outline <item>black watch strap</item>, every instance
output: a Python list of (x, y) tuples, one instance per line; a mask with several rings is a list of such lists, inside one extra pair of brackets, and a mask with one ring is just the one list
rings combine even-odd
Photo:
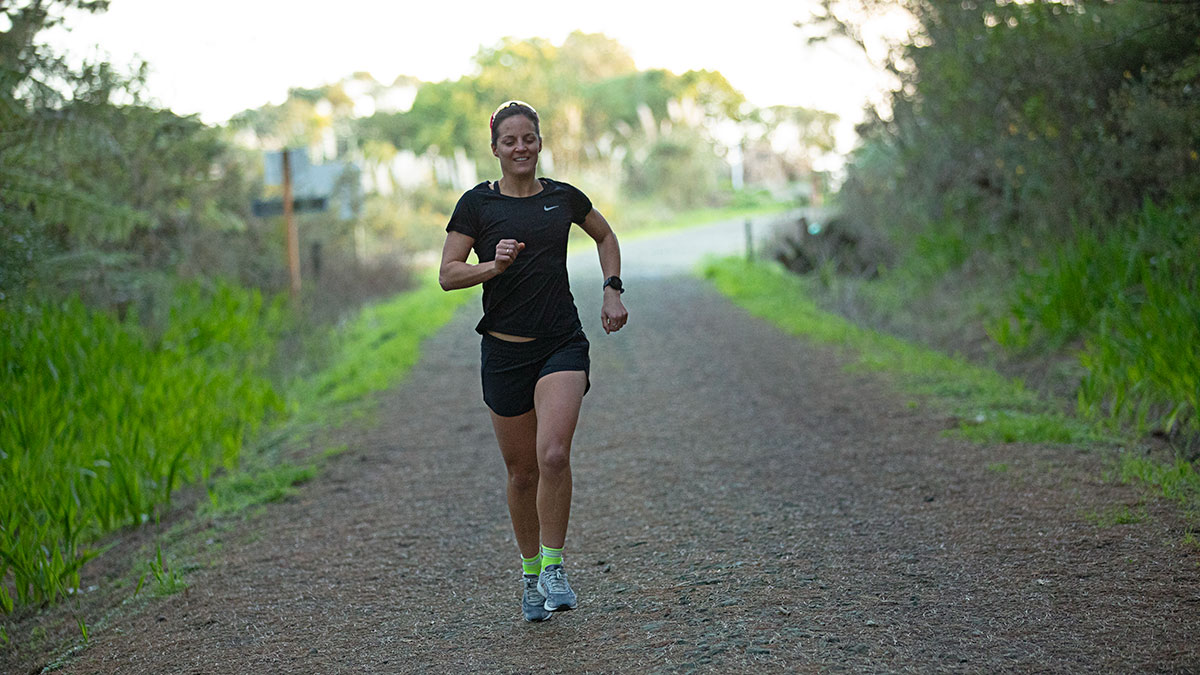
[(603, 285), (602, 290), (612, 287), (620, 293), (625, 293), (621, 279), (617, 276), (610, 276), (605, 281)]

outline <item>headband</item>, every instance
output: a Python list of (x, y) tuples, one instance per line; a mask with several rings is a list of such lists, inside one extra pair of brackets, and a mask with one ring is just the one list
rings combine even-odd
[(518, 100), (511, 100), (503, 103), (494, 111), (489, 121), (489, 130), (493, 129), (496, 116), (503, 110), (510, 107), (524, 107), (531, 111), (536, 119), (537, 115), (537, 111), (529, 104)]

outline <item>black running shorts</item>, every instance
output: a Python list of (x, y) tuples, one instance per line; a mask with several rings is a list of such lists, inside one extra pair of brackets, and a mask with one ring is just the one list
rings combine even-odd
[[(589, 343), (582, 329), (565, 338), (539, 339), (528, 342), (509, 342), (484, 333), (481, 344), (481, 375), (484, 401), (497, 415), (509, 417), (523, 414), (534, 408), (534, 392), (537, 381), (543, 376), (560, 371), (583, 371), (587, 377), (590, 372)], [(589, 379), (585, 392), (591, 387)]]

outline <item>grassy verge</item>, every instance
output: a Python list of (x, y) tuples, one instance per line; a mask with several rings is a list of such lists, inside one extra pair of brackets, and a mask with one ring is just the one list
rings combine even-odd
[(313, 435), (316, 429), (327, 430), (367, 417), (377, 401), (374, 395), (398, 383), (419, 359), (421, 343), (445, 324), (460, 305), (476, 296), (471, 291), (443, 292), (430, 274), (418, 288), (364, 308), (327, 337), (335, 357), (321, 370), (292, 384), (288, 391), (289, 421), (271, 430), (244, 460), (240, 470), (221, 477), (209, 489), (210, 502), (203, 511), (212, 516), (230, 516), (253, 506), (281, 499), (295, 492), (294, 486), (312, 479), (326, 460), (346, 450), (344, 445), (327, 448), (297, 464), (282, 458), (282, 450)]
[(361, 402), (371, 395), (394, 385), (418, 361), (420, 343), (440, 329), (463, 303), (476, 297), (477, 291), (465, 290), (446, 293), (437, 284), (435, 274), (429, 274), (418, 288), (385, 301), (367, 306), (337, 330), (333, 337), (337, 356), (328, 367), (291, 387), (289, 399), (302, 420), (323, 416), (346, 405)]
[[(321, 338), (332, 355), (324, 367), (286, 387), (270, 384), (264, 373), (278, 335), (279, 307), (262, 302), (256, 294), (227, 288), (199, 295), (186, 288), (163, 335), (152, 338), (132, 320), (124, 322), (74, 303), (25, 308), (26, 316), (5, 315), (2, 377), (6, 395), (0, 410), (0, 569), (0, 646), (26, 652), (73, 653), (107, 622), (110, 610), (90, 611), (105, 604), (100, 595), (119, 598), (117, 605), (186, 589), (187, 573), (213, 552), (213, 533), (235, 525), (258, 506), (284, 498), (318, 474), (325, 460), (349, 449), (343, 444), (320, 449), (322, 431), (367, 414), (378, 400), (374, 394), (399, 382), (417, 360), (421, 343), (452, 317), (456, 308), (476, 295), (468, 291), (444, 293), (430, 277), (419, 288), (369, 306)], [(80, 572), (85, 563), (110, 546), (130, 556), (135, 583), (120, 576), (81, 590)], [(184, 509), (169, 509), (170, 499), (189, 484)], [(74, 642), (63, 633), (64, 622), (77, 629)], [(49, 606), (64, 595), (72, 600), (57, 608)]]
[[(927, 397), (931, 403), (952, 413), (960, 422), (954, 433), (978, 442), (1070, 443), (1087, 446), (1132, 444), (1130, 438), (1117, 436), (1109, 427), (1095, 421), (1080, 420), (1060, 412), (1060, 405), (1040, 398), (1017, 381), (1004, 377), (993, 370), (856, 325), (839, 316), (820, 309), (804, 290), (803, 280), (772, 263), (748, 263), (738, 258), (708, 261), (701, 271), (721, 292), (754, 315), (769, 320), (790, 333), (846, 349), (857, 367), (889, 373), (906, 392)], [(1200, 479), (1187, 461), (1168, 463), (1153, 460), (1138, 452), (1121, 452), (1117, 474), (1120, 480), (1153, 486), (1160, 495), (1181, 505), (1191, 518), (1200, 514)]]
[(1147, 202), (1139, 213), (1128, 215), (1103, 228), (1081, 228), (1071, 239), (1049, 246), (1033, 272), (1020, 275), (1006, 311), (990, 328), (998, 343), (1016, 352), (1054, 350), (1081, 339), (1085, 344), (1077, 353), (1086, 373), (1078, 392), (1081, 413), (1117, 428), (1130, 428), (1137, 434), (1160, 433), (1200, 449), (1200, 313), (1200, 217), (1191, 205), (1180, 203), (1161, 208)]
[(207, 480), (214, 471), (235, 466), (243, 444), (282, 410), (282, 400), (264, 372), (274, 350), (274, 341), (285, 322), (279, 306), (264, 302), (260, 294), (220, 283), (213, 288), (183, 284), (175, 294), (170, 310), (171, 320), (160, 334), (152, 334), (132, 318), (125, 320), (86, 308), (79, 300), (8, 305), (0, 309), (0, 387), (5, 393), (0, 410), (0, 607), (8, 614), (15, 606), (51, 602), (78, 589), (80, 567), (97, 554), (91, 544), (107, 532), (156, 520), (180, 485)]

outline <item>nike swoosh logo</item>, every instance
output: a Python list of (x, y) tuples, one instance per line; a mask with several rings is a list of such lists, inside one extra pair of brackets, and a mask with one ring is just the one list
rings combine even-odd
[(556, 206), (544, 206), (544, 211), (550, 211), (559, 207), (559, 205), (554, 205)]

